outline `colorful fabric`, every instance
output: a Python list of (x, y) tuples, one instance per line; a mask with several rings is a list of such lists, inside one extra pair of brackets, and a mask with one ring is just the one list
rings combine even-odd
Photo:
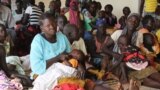
[(158, 43), (160, 43), (160, 28), (158, 31), (157, 29), (156, 35), (158, 39)]
[(71, 47), (69, 46), (71, 46), (66, 36), (60, 32), (57, 32), (56, 35), (56, 40), (57, 40), (55, 43), (51, 43), (46, 40), (41, 34), (37, 34), (34, 38), (31, 45), (30, 57), (31, 69), (34, 74), (36, 74), (40, 75), (44, 73), (45, 73), (46, 69), (46, 61), (54, 57), (55, 57), (64, 52), (69, 52), (71, 51)]
[(84, 27), (86, 31), (91, 31), (92, 29), (92, 27), (90, 25), (91, 22), (93, 17), (87, 9), (85, 9), (82, 11), (84, 18)]
[(136, 42), (136, 46), (140, 47), (139, 46), (143, 43), (143, 34), (145, 33), (149, 33), (149, 31), (147, 29), (143, 28), (139, 30), (138, 29), (138, 34)]
[(153, 35), (155, 44), (154, 45), (153, 47), (152, 45), (153, 52), (152, 52), (145, 48), (143, 44), (140, 44), (140, 48), (142, 53), (147, 56), (150, 55), (156, 57), (156, 55), (160, 53), (160, 46), (156, 37), (154, 34), (151, 33), (151, 35)]
[(77, 75), (77, 71), (76, 69), (65, 65), (61, 63), (55, 63), (51, 66), (50, 66), (44, 74), (38, 76), (33, 83), (34, 86), (32, 90), (52, 90), (58, 83), (59, 78), (66, 77), (76, 77)]
[(70, 66), (74, 68), (77, 68), (78, 66), (78, 60), (71, 58), (73, 59), (71, 59), (67, 61), (65, 61), (61, 62), (66, 65)]
[(32, 25), (39, 25), (39, 19), (42, 14), (42, 13), (41, 9), (36, 6), (28, 6), (26, 10), (25, 9), (25, 14), (29, 14), (29, 24)]
[(98, 27), (100, 25), (106, 25), (106, 19), (104, 18), (98, 18), (96, 21), (96, 26)]
[(75, 10), (71, 9), (77, 7), (78, 9), (78, 2), (73, 0), (70, 2), (70, 4), (69, 11), (64, 15), (66, 16), (68, 21), (69, 21), (70, 24), (73, 24), (77, 26), (78, 27), (80, 27), (80, 20), (83, 20), (83, 17), (78, 10)]
[(61, 77), (60, 79), (59, 77), (58, 84), (58, 85), (65, 84), (65, 83), (74, 84), (82, 88), (85, 86), (85, 81), (80, 79), (76, 77)]
[(74, 59), (70, 59), (69, 62), (71, 64), (73, 68), (77, 68), (78, 66), (78, 60)]
[(0, 72), (0, 90), (23, 90), (23, 88), (21, 84), (16, 80), (10, 80), (1, 69)]
[(84, 90), (84, 89), (79, 87), (78, 85), (65, 83), (66, 84), (62, 84), (57, 86), (52, 90), (60, 90), (58, 89), (63, 90)]
[(123, 60), (129, 68), (131, 68), (135, 70), (140, 70), (144, 69), (148, 66), (148, 62), (145, 57), (146, 56), (144, 56), (140, 53), (139, 53), (138, 49), (132, 46), (128, 45), (125, 50), (125, 52), (121, 52), (124, 56)]
[(145, 12), (155, 12), (156, 8), (158, 3), (157, 0), (145, 0), (145, 9), (144, 7)]

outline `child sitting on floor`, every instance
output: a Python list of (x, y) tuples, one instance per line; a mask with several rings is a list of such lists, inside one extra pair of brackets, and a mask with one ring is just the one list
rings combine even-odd
[(71, 44), (72, 49), (76, 49), (81, 50), (86, 56), (87, 54), (85, 43), (82, 37), (80, 37), (80, 31), (76, 25), (72, 24), (67, 24), (64, 28), (63, 32), (67, 37)]
[[(82, 53), (78, 50), (73, 50), (72, 52), (68, 54), (64, 54), (60, 55), (60, 58), (59, 58), (62, 63), (54, 63), (51, 67), (50, 66), (44, 74), (38, 76), (33, 83), (34, 87), (33, 86), (33, 90), (44, 90), (49, 89), (49, 90), (54, 88), (57, 84), (58, 79), (62, 77), (80, 77), (80, 78), (84, 76), (84, 74), (81, 68), (83, 66), (81, 66), (84, 59), (84, 54)], [(78, 73), (77, 71), (78, 69)]]
[(159, 72), (160, 70), (160, 65), (156, 62), (156, 58), (157, 56), (160, 52), (160, 47), (157, 39), (153, 34), (149, 33), (145, 33), (144, 35), (143, 33), (143, 43), (140, 47), (140, 49), (143, 55), (146, 56), (152, 66), (155, 67)]
[(0, 44), (4, 46), (6, 51), (6, 55), (8, 55), (12, 53), (12, 49), (14, 45), (12, 40), (11, 39), (10, 35), (8, 35), (5, 27), (3, 24), (0, 24)]
[[(120, 45), (118, 45), (120, 49), (119, 50), (123, 55), (124, 53), (124, 57), (123, 61), (125, 62), (124, 66), (127, 70), (127, 73), (125, 72), (129, 78), (130, 79), (136, 80), (141, 82), (142, 84), (143, 82), (143, 85), (155, 88), (160, 88), (159, 85), (160, 85), (159, 82), (160, 81), (159, 77), (160, 73), (158, 73), (156, 69), (151, 65), (150, 65), (148, 60), (147, 59), (149, 58), (147, 58), (141, 54), (137, 47), (133, 46), (132, 46), (127, 43), (128, 41), (126, 36), (122, 35), (119, 39), (118, 41), (121, 41), (117, 43)], [(150, 46), (154, 42), (150, 42), (150, 41), (154, 41), (155, 40), (150, 40), (149, 39)], [(145, 40), (149, 41), (146, 38), (144, 39), (143, 41), (147, 42)], [(147, 36), (143, 36), (145, 37)]]
[(1, 45), (0, 46), (0, 79), (1, 77), (0, 82), (0, 90), (23, 90), (23, 88), (22, 84), (21, 84), (19, 79), (18, 78), (12, 79), (10, 79), (11, 75), (11, 73), (9, 72), (7, 67), (5, 58), (6, 54), (4, 47)]

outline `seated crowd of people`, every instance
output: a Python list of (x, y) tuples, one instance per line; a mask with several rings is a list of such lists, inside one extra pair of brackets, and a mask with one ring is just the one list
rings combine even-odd
[[(61, 8), (61, 0), (51, 0), (49, 6), (49, 10), (45, 11), (45, 6), (43, 2), (39, 2), (37, 6), (34, 0), (28, 0), (26, 5), (23, 0), (16, 0), (17, 9), (12, 11), (8, 2), (1, 2), (9, 0), (1, 0), (0, 5), (0, 77), (0, 90), (25, 90), (29, 88), (32, 90), (125, 90), (123, 85), (127, 85), (127, 90), (139, 90), (141, 85), (150, 87), (160, 89), (160, 13), (160, 5), (159, 7), (160, 0), (153, 0), (155, 5), (154, 12), (146, 12), (142, 16), (142, 7), (140, 7), (140, 13), (133, 13), (128, 6), (124, 7), (122, 11), (124, 15), (119, 19), (112, 12), (114, 8), (111, 4), (107, 4), (103, 10), (100, 2), (89, 0), (66, 0), (64, 8)], [(148, 2), (142, 1), (142, 5)]]

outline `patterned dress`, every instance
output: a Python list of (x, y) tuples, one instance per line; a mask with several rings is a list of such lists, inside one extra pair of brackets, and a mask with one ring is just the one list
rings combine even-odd
[(4, 72), (5, 71), (0, 70), (0, 90), (23, 90), (23, 89), (22, 85), (15, 80), (10, 80), (6, 75)]

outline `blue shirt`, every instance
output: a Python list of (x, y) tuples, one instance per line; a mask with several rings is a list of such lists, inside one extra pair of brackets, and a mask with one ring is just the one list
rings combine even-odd
[(102, 25), (106, 25), (106, 21), (105, 18), (97, 18), (96, 23), (97, 28), (98, 26), (104, 24)]
[(37, 34), (34, 38), (31, 44), (30, 58), (31, 68), (33, 74), (37, 74), (39, 75), (45, 73), (46, 69), (46, 65), (47, 65), (46, 61), (54, 57), (55, 57), (64, 52), (70, 52), (71, 50), (71, 46), (66, 36), (60, 32), (57, 32), (56, 36), (57, 40), (55, 43), (51, 43), (44, 38), (41, 34)]

